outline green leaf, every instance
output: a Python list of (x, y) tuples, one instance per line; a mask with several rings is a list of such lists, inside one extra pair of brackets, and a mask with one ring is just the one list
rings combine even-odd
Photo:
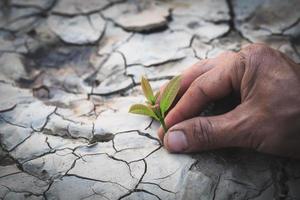
[(160, 91), (159, 91), (155, 94), (154, 99), (155, 104), (160, 94)]
[(173, 102), (180, 88), (181, 77), (180, 76), (176, 76), (171, 80), (170, 81), (165, 88), (161, 96), (160, 103), (160, 107), (162, 114), (163, 118), (165, 113), (168, 109), (169, 109)]
[(138, 114), (143, 115), (149, 116), (155, 118), (153, 119), (159, 120), (155, 113), (152, 110), (152, 109), (142, 104), (135, 104), (131, 106), (129, 110), (130, 113)]
[(153, 94), (153, 91), (150, 85), (148, 80), (143, 76), (142, 75), (141, 83), (142, 89), (146, 98), (149, 99), (147, 100), (153, 104), (155, 103), (155, 99), (153, 98), (155, 98)]

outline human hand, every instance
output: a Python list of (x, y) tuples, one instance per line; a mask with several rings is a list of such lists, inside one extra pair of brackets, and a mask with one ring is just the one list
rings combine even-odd
[[(164, 137), (162, 128), (159, 129), (158, 134), (161, 140), (163, 140), (166, 149), (172, 152), (182, 153), (187, 152), (198, 152), (206, 150), (228, 147), (241, 147), (250, 148), (262, 152), (292, 157), (300, 158), (300, 66), (292, 61), (285, 54), (261, 44), (252, 44), (236, 53), (232, 52), (226, 52), (215, 58), (203, 60), (197, 63), (185, 71), (182, 75), (181, 87), (178, 97), (180, 98), (177, 103), (170, 111), (165, 120), (166, 124), (169, 129)], [(233, 92), (239, 93), (241, 99), (241, 103), (231, 111), (221, 115), (206, 117), (199, 117), (199, 114), (208, 103), (227, 96)]]

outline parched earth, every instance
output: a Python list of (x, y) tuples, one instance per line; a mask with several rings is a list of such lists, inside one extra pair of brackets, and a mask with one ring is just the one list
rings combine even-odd
[[(147, 75), (156, 90), (164, 83), (187, 67), (201, 59), (212, 57), (225, 50), (237, 51), (244, 45), (255, 42), (264, 42), (285, 53), (295, 61), (300, 63), (300, 0), (294, 0), (227, 0), (163, 0), (159, 1), (135, 0), (1, 0), (0, 6), (0, 199), (60, 199), (64, 200), (89, 199), (233, 199), (263, 200), (268, 199), (284, 199), (293, 200), (300, 199), (300, 161), (266, 155), (240, 149), (229, 149), (190, 155), (169, 154), (161, 145), (156, 134), (159, 125), (148, 118), (128, 114), (128, 109), (131, 104), (144, 101), (140, 88), (140, 76)], [(212, 104), (207, 110), (206, 114), (214, 114), (227, 107), (228, 103)]]

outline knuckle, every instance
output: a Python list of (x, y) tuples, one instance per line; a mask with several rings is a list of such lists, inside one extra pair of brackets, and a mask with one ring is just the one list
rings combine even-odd
[(263, 52), (267, 50), (272, 49), (266, 45), (262, 43), (253, 43), (255, 44), (251, 44), (244, 48), (245, 49), (249, 50), (251, 53), (251, 51), (254, 52)]
[(205, 71), (207, 71), (215, 67), (214, 63), (213, 65), (212, 63), (212, 59), (205, 59), (201, 60), (195, 64), (200, 68), (201, 68)]
[(204, 119), (200, 118), (193, 123), (192, 133), (193, 139), (194, 139), (196, 143), (201, 145), (203, 149), (210, 149), (213, 143), (214, 143), (213, 138), (213, 127), (211, 123), (208, 119)]
[(251, 44), (244, 48), (238, 53), (240, 57), (248, 59), (250, 58), (254, 58), (255, 60), (265, 58), (270, 56), (274, 54), (276, 51), (270, 47), (264, 44), (260, 43), (254, 43), (256, 44)]
[[(240, 58), (239, 54), (238, 52), (230, 51), (226, 51), (222, 53), (216, 58), (216, 59), (218, 63), (215, 65), (219, 65), (225, 62), (230, 63), (231, 68), (234, 68), (240, 66), (241, 63), (239, 58)], [(219, 62), (221, 61), (222, 63)]]
[(222, 53), (221, 52), (220, 57), (230, 58), (235, 57), (237, 53), (233, 51), (226, 51)]
[(199, 61), (195, 64), (198, 66), (200, 66), (207, 65), (207, 64), (209, 61), (209, 59), (203, 59)]
[(252, 78), (247, 79), (246, 85), (252, 85), (255, 77), (259, 74), (259, 72), (266, 70), (270, 65), (273, 61), (277, 56), (277, 51), (269, 47), (264, 44), (258, 44), (253, 44), (249, 45), (238, 52), (239, 57), (243, 64), (242, 66), (243, 66), (242, 72), (248, 72), (246, 73), (250, 76), (246, 76)]
[(190, 87), (193, 94), (194, 95), (200, 96), (204, 98), (205, 100), (206, 101), (210, 101), (211, 99), (207, 93), (205, 91), (203, 87), (204, 83), (206, 82), (204, 78), (202, 77), (198, 79), (192, 83)]
[(230, 57), (235, 57), (237, 53), (233, 51), (227, 51), (223, 54), (225, 54), (225, 56)]

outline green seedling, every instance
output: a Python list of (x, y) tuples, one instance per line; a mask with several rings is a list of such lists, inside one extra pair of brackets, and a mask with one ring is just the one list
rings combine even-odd
[[(154, 95), (151, 85), (150, 85), (148, 80), (143, 76), (141, 80), (141, 84), (143, 92), (147, 100), (145, 105), (143, 104), (135, 104), (130, 107), (129, 112), (131, 113), (149, 116), (158, 121), (159, 121), (163, 128), (165, 133), (167, 132), (167, 128), (165, 122), (165, 115), (175, 99), (176, 95), (177, 95), (180, 88), (180, 84), (181, 78), (180, 76), (177, 76), (170, 80), (169, 82), (163, 91), (161, 95), (159, 91)], [(158, 103), (158, 98), (160, 95), (160, 99)]]

